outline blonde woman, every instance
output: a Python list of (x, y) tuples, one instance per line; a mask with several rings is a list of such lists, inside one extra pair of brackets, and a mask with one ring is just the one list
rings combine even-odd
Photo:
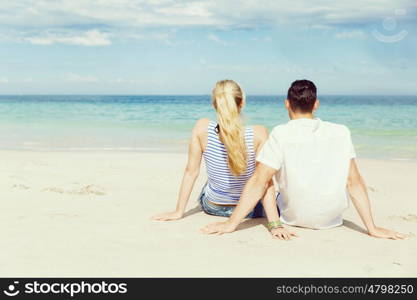
[[(217, 122), (206, 119), (201, 119), (197, 121), (192, 131), (192, 135), (189, 146), (188, 160), (180, 189), (176, 210), (172, 212), (164, 213), (154, 216), (153, 220), (166, 221), (181, 219), (184, 214), (188, 201), (196, 180), (199, 174), (201, 161), (204, 157), (208, 180), (200, 195), (199, 200), (204, 212), (211, 215), (229, 217), (232, 213), (238, 202), (246, 183), (255, 171), (255, 157), (268, 137), (268, 131), (262, 126), (244, 127), (241, 117), (241, 111), (245, 104), (245, 96), (240, 86), (232, 80), (223, 80), (217, 82), (212, 92), (212, 103), (217, 115)], [(262, 199), (255, 208), (247, 217), (251, 218), (264, 217), (263, 206), (269, 220), (279, 220), (277, 213), (274, 187), (271, 181)], [(287, 240), (291, 237), (291, 233), (281, 226), (271, 229), (272, 236)]]

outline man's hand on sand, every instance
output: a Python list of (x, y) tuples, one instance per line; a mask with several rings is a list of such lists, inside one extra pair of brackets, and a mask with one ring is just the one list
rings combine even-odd
[(171, 221), (181, 219), (183, 216), (184, 215), (180, 212), (175, 211), (173, 212), (163, 213), (155, 215), (151, 218), (152, 220), (159, 221)]
[(290, 240), (294, 237), (298, 237), (298, 235), (284, 227), (278, 227), (280, 228), (275, 228), (270, 231), (271, 234), (273, 238), (279, 239), (282, 240)]
[(236, 226), (227, 221), (225, 221), (223, 222), (211, 223), (200, 229), (200, 233), (201, 232), (205, 234), (215, 234), (220, 235), (226, 233), (230, 233), (236, 230)]
[(407, 238), (407, 235), (402, 234), (391, 230), (379, 227), (375, 227), (373, 230), (369, 230), (368, 234), (371, 236), (378, 238), (384, 238), (388, 239), (401, 240)]

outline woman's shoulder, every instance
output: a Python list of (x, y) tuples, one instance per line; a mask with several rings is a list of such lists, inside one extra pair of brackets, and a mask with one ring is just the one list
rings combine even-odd
[(207, 131), (207, 128), (209, 124), (211, 121), (209, 118), (202, 118), (198, 120), (197, 120), (194, 126), (194, 127), (193, 131), (199, 134), (199, 133), (203, 133)]
[(264, 143), (268, 138), (268, 131), (266, 127), (259, 125), (253, 125), (255, 126), (251, 126), (253, 130), (254, 142), (255, 147), (257, 150), (259, 146), (264, 144)]
[(195, 127), (207, 127), (210, 122), (213, 122), (208, 118), (202, 118), (198, 120), (197, 120), (195, 124)]

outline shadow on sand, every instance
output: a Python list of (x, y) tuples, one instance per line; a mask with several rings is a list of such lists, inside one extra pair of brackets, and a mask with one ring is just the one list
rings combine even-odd
[(360, 233), (367, 234), (368, 234), (366, 230), (351, 221), (345, 219), (343, 220), (343, 224), (342, 226), (358, 232)]

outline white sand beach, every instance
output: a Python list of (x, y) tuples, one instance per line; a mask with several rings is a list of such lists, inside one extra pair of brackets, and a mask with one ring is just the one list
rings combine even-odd
[(154, 277), (229, 277), (274, 277), (329, 276), (344, 277), (391, 276), (396, 277), (417, 276), (417, 184), (417, 163), (406, 161), (359, 160), (359, 164), (368, 186), (377, 225), (394, 229), (412, 235), (409, 239), (401, 241), (376, 239), (364, 234), (363, 226), (352, 206), (344, 213), (345, 222), (342, 227), (322, 231), (294, 228), (300, 237), (288, 242), (272, 239), (265, 227), (265, 219), (245, 221), (236, 233), (219, 236), (207, 236), (199, 233), (199, 229), (206, 224), (223, 218), (205, 215), (198, 207), (196, 199), (205, 179), (202, 171), (189, 205), (189, 212), (183, 220), (166, 223), (149, 220), (153, 214), (174, 209), (178, 190), (186, 158), (185, 154), (101, 152), (53, 152), (1, 151), (2, 162), (0, 172), (1, 205), (0, 276), (21, 277), (41, 276)]

